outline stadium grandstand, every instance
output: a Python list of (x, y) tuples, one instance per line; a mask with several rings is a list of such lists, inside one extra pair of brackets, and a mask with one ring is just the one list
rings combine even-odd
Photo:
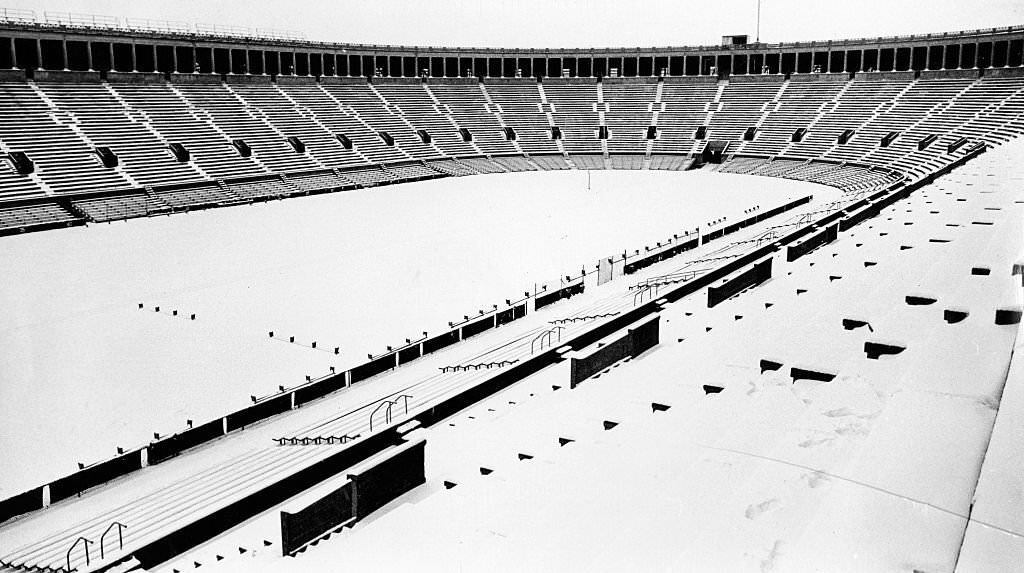
[[(655, 243), (565, 270), (563, 277), (457, 320), (304, 381), (205, 418), (66, 472), (47, 459), (1, 452), (2, 461), (25, 478), (0, 483), (0, 571), (110, 572), (406, 570), (1010, 571), (1024, 564), (1024, 371), (1019, 334), (1024, 282), (1024, 26), (829, 41), (766, 43), (729, 35), (721, 44), (651, 48), (471, 48), (353, 44), (307, 40), (300, 32), (0, 9), (0, 250), (35, 258), (43, 251), (76, 253), (107, 228), (167, 229), (193, 221), (197, 211), (243, 221), (308, 201), (360, 197), (464, 179), (492, 184), (513, 173), (557, 177), (617, 171), (786, 190)], [(49, 384), (35, 365), (48, 343), (34, 340), (0, 364), (0, 384)], [(4, 342), (35, 322), (14, 299), (66, 279), (57, 269), (32, 287), (2, 291)], [(203, 316), (140, 300), (137, 309), (201, 326)], [(344, 355), (347, 347), (299, 342), (319, 360)], [(252, 345), (243, 356), (273, 376), (272, 357)], [(259, 342), (299, 350), (295, 337), (273, 330)], [(107, 354), (75, 368), (99, 370), (126, 357)], [(298, 286), (291, 297), (333, 296)]]

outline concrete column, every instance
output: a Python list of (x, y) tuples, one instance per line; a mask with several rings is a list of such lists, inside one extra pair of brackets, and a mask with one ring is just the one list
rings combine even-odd
[(36, 38), (37, 50), (37, 70), (44, 71), (43, 64), (43, 59), (41, 45), (41, 39)]
[(61, 43), (62, 49), (62, 69), (69, 72), (68, 65), (67, 44), (65, 39), (62, 39)]
[(90, 72), (94, 70), (93, 62), (92, 45), (91, 41), (86, 43), (87, 55), (87, 68)]
[(172, 73), (179, 73), (180, 71), (178, 64), (178, 54), (176, 46), (171, 46), (172, 58)]
[(234, 69), (233, 62), (233, 53), (232, 55), (233, 50), (229, 48), (227, 49), (228, 61), (228, 75), (233, 74)]
[(10, 39), (10, 48), (12, 60), (12, 69), (18, 69), (18, 64), (16, 46), (15, 40), (12, 36)]
[(108, 44), (109, 50), (109, 54), (110, 70), (115, 71), (114, 48), (114, 42), (110, 41)]
[(267, 66), (266, 65), (266, 51), (264, 50), (260, 50), (260, 56), (262, 75), (266, 75)]
[(276, 52), (277, 66), (277, 75), (281, 75), (282, 72), (281, 67), (282, 62), (281, 59), (281, 53), (279, 50)]
[(136, 44), (132, 41), (131, 48), (131, 67), (133, 72), (137, 72)]

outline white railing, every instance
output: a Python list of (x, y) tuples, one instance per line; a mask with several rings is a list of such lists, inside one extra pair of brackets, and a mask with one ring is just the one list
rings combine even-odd
[(305, 40), (304, 34), (291, 30), (281, 30), (265, 28), (252, 28), (215, 24), (191, 23), (187, 22), (138, 18), (129, 18), (92, 14), (44, 11), (41, 18), (32, 10), (6, 8), (0, 7), (0, 22), (76, 28), (88, 28), (111, 29), (138, 32), (153, 32), (188, 35), (202, 35), (268, 39)]
[(116, 17), (88, 14), (43, 11), (43, 24), (71, 27), (106, 28), (121, 28), (120, 19)]
[(4, 8), (0, 7), (0, 21), (23, 23), (36, 23), (36, 17), (35, 12), (31, 10), (16, 9)]

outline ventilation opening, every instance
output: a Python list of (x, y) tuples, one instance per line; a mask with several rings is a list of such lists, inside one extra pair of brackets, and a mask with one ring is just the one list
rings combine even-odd
[(503, 129), (505, 135), (505, 139), (509, 141), (514, 141), (517, 139), (517, 135), (515, 131), (512, 127), (505, 126)]
[(800, 380), (808, 380), (824, 382), (831, 382), (836, 376), (835, 374), (793, 367), (791, 370), (790, 375), (794, 383)]
[(518, 458), (520, 461), (529, 460), (533, 459), (534, 457), (535, 456), (523, 453), (518, 453)]
[(703, 385), (702, 388), (706, 395), (715, 394), (721, 393), (724, 389), (724, 387), (717, 386), (713, 385)]
[(463, 142), (469, 142), (473, 141), (473, 134), (466, 128), (459, 128), (459, 133)]
[(113, 153), (109, 147), (97, 147), (95, 151), (104, 167), (111, 168), (118, 166), (119, 162), (117, 155)]
[(795, 130), (791, 136), (791, 142), (797, 143), (802, 141), (806, 135), (808, 130), (805, 128), (799, 128)]
[(708, 126), (699, 126), (695, 132), (694, 139), (698, 140), (702, 140), (706, 139), (707, 134)]
[(852, 330), (866, 326), (868, 326), (870, 331), (870, 326), (868, 322), (854, 319), (842, 319), (842, 325), (845, 330)]
[(609, 139), (609, 131), (607, 126), (599, 126), (598, 131), (598, 140), (605, 140)]
[(986, 276), (990, 275), (991, 271), (990, 268), (982, 267), (973, 267), (971, 271), (972, 276), (973, 275)]
[(896, 140), (899, 135), (899, 131), (891, 131), (882, 138), (880, 145), (882, 148), (888, 147)]
[(250, 147), (244, 140), (238, 139), (231, 141), (233, 147), (234, 147), (241, 157), (249, 157), (253, 154)]
[(353, 144), (350, 138), (344, 134), (336, 134), (336, 139), (340, 142), (344, 149), (349, 150), (353, 149)]
[(296, 153), (305, 153), (306, 149), (305, 145), (299, 138), (295, 136), (287, 137), (287, 141)]
[(558, 440), (560, 446), (563, 447), (575, 441), (574, 439), (559, 437)]
[(864, 345), (864, 351), (869, 359), (877, 360), (880, 356), (887, 355), (896, 355), (901, 353), (907, 348), (904, 346), (895, 345), (868, 341)]
[(378, 135), (385, 144), (392, 147), (396, 144), (395, 143), (394, 138), (388, 133), (384, 131), (379, 131)]
[(34, 172), (34, 162), (23, 152), (10, 152), (7, 156), (18, 174), (27, 175)]
[(766, 359), (761, 359), (759, 365), (761, 374), (763, 374), (767, 371), (777, 371), (782, 367), (782, 363), (781, 363)]
[(671, 406), (667, 405), (654, 402), (651, 403), (652, 412), (663, 412), (669, 410)]
[(943, 315), (944, 320), (949, 324), (955, 324), (960, 322), (964, 320), (968, 317), (969, 313), (966, 311), (951, 309), (945, 309)]
[(849, 142), (854, 135), (856, 130), (851, 129), (847, 129), (840, 134), (837, 139), (837, 143), (840, 145), (844, 145)]
[(653, 140), (657, 139), (657, 126), (648, 126), (647, 131), (646, 140)]
[(551, 134), (551, 140), (562, 140), (562, 133), (559, 126), (552, 126), (550, 130)]
[(614, 429), (617, 425), (618, 427), (619, 423), (614, 421), (606, 420), (604, 420), (603, 423), (604, 430), (608, 431), (609, 430)]
[(490, 475), (494, 470), (489, 468), (483, 467), (479, 467), (479, 471), (481, 475)]
[(182, 163), (190, 161), (190, 154), (189, 150), (184, 147), (181, 143), (172, 143), (168, 145), (168, 148), (172, 153), (175, 157), (177, 161)]
[(938, 300), (934, 298), (914, 295), (907, 295), (905, 299), (906, 304), (913, 306), (921, 306), (934, 304)]
[(423, 144), (430, 144), (432, 140), (431, 136), (426, 130), (420, 129), (416, 131)]
[(917, 148), (919, 151), (925, 149), (938, 139), (938, 136), (935, 134), (929, 134), (918, 142)]
[(995, 325), (1015, 325), (1020, 323), (1022, 316), (1022, 310), (1015, 308), (1005, 308), (1001, 309), (997, 309), (995, 315)]
[(451, 489), (455, 487), (456, 487), (457, 483), (445, 480), (443, 483), (445, 489)]
[(743, 141), (750, 141), (754, 140), (757, 132), (757, 128), (753, 126), (746, 128), (743, 137)]

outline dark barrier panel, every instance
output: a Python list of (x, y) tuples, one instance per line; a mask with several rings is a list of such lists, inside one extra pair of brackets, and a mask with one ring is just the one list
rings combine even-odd
[(394, 429), (387, 429), (354, 443), (331, 456), (280, 480), (231, 504), (216, 510), (141, 548), (134, 553), (143, 568), (148, 569), (186, 551), (271, 508), (387, 448), (402, 441)]
[(546, 351), (502, 370), (494, 376), (458, 394), (447, 398), (414, 417), (425, 427), (435, 423), (519, 381), (560, 360), (560, 356), (555, 352), (553, 347)]
[(368, 460), (366, 468), (354, 468), (347, 477), (355, 483), (356, 513), (356, 520), (362, 519), (400, 496), (425, 482), (425, 440), (421, 439), (416, 442), (396, 447), (392, 452), (385, 452), (382, 460)]
[(384, 372), (397, 366), (397, 353), (391, 353), (351, 369), (351, 383), (353, 384)]
[(637, 356), (657, 345), (660, 340), (660, 315), (657, 315), (651, 320), (629, 331), (632, 348), (631, 353), (633, 357)]
[(282, 394), (258, 403), (239, 411), (232, 413), (227, 416), (227, 431), (233, 431), (291, 409), (291, 394)]
[(751, 268), (736, 277), (717, 287), (709, 287), (708, 292), (708, 307), (711, 308), (747, 288), (760, 284), (771, 277), (772, 267), (772, 258), (766, 260), (756, 264)]
[(611, 365), (627, 357), (635, 357), (659, 343), (660, 315), (658, 315), (634, 329), (629, 329), (624, 336), (600, 348), (583, 358), (572, 358), (570, 364), (570, 387), (575, 388), (578, 384)]
[(295, 403), (297, 407), (341, 389), (345, 387), (345, 376), (343, 372), (342, 374), (337, 374), (314, 383), (295, 390)]
[(141, 468), (141, 450), (137, 450), (109, 460), (102, 462), (50, 483), (50, 499), (51, 503), (73, 496), (90, 488), (107, 482)]
[(791, 245), (787, 248), (787, 261), (791, 262), (796, 260), (817, 248), (823, 245), (830, 243), (838, 238), (838, 231), (839, 225), (835, 224), (825, 228), (817, 233), (806, 238), (797, 244)]
[(42, 509), (42, 502), (43, 498), (42, 487), (36, 488), (16, 495), (10, 498), (0, 501), (0, 523), (19, 515)]
[(456, 330), (429, 339), (423, 342), (423, 354), (428, 354), (449, 346), (460, 341), (459, 332), (460, 331)]
[(290, 555), (310, 541), (336, 528), (347, 524), (355, 519), (355, 505), (354, 484), (350, 479), (341, 487), (294, 513), (280, 512), (281, 524), (282, 550), (284, 556)]
[(509, 309), (499, 312), (495, 315), (496, 326), (500, 326), (508, 323), (514, 320), (514, 309), (510, 308)]
[(711, 241), (719, 238), (724, 235), (723, 229), (719, 229), (719, 230), (706, 234), (702, 236), (702, 244), (706, 244)]
[(611, 365), (631, 355), (632, 345), (632, 337), (628, 334), (602, 347), (584, 358), (571, 358), (570, 363), (570, 388), (575, 388), (578, 384)]
[(422, 355), (420, 344), (418, 344), (398, 350), (398, 364), (403, 365), (416, 359), (420, 358)]
[(524, 317), (526, 316), (526, 305), (525, 303), (501, 312), (496, 315), (496, 325), (499, 326)]
[(152, 466), (175, 456), (183, 451), (214, 439), (223, 435), (223, 423), (221, 418), (212, 421), (155, 442), (149, 445), (148, 462)]
[(624, 265), (623, 274), (632, 274), (655, 263), (668, 259), (688, 250), (695, 248), (699, 243), (699, 237), (679, 244), (669, 249), (663, 250), (642, 259), (628, 263)]
[(495, 327), (495, 319), (493, 315), (488, 317), (466, 325), (461, 328), (462, 335), (461, 333), (462, 340), (466, 340), (468, 338)]
[(538, 296), (535, 300), (535, 309), (539, 309), (559, 301), (584, 292), (585, 286), (583, 282), (563, 288), (547, 294)]

